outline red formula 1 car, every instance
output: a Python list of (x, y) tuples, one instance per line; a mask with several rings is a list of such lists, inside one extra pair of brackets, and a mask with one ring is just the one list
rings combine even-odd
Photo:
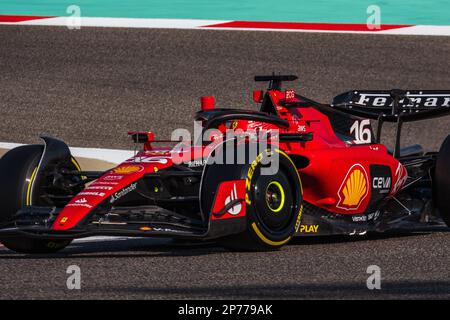
[[(202, 125), (201, 139), (183, 139), (174, 147), (154, 147), (158, 142), (150, 132), (131, 132), (134, 142), (143, 145), (142, 151), (111, 170), (104, 172), (82, 171), (64, 142), (50, 137), (43, 137), (44, 145), (28, 145), (11, 150), (0, 160), (0, 239), (6, 247), (19, 252), (33, 253), (54, 252), (67, 246), (73, 239), (95, 235), (102, 235), (216, 240), (225, 247), (243, 250), (267, 250), (279, 248), (295, 236), (310, 235), (354, 234), (446, 226), (450, 221), (450, 135), (443, 143), (439, 152), (426, 152), (418, 145), (400, 148), (401, 123), (450, 115), (450, 91), (353, 91), (337, 96), (331, 105), (323, 105), (296, 94), (293, 90), (281, 91), (282, 82), (296, 80), (296, 76), (257, 76), (255, 81), (269, 81), (268, 91), (254, 91), (253, 99), (261, 104), (260, 111), (215, 108), (210, 97), (203, 97), (202, 109), (195, 116)], [(397, 135), (393, 151), (380, 143), (381, 130), (384, 122), (397, 122)], [(377, 120), (377, 134), (372, 131), (371, 120)]]

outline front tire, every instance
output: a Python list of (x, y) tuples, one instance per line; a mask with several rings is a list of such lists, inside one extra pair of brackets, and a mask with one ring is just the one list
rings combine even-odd
[[(6, 153), (0, 160), (0, 190), (1, 200), (0, 223), (7, 223), (12, 220), (16, 212), (23, 207), (33, 205), (51, 205), (47, 199), (46, 203), (42, 203), (40, 192), (42, 188), (34, 188), (34, 192), (32, 192), (32, 187), (35, 180), (38, 165), (43, 152), (43, 146), (39, 145), (28, 145), (13, 149)], [(52, 253), (60, 250), (70, 244), (71, 240), (48, 240), (25, 237), (15, 237), (0, 240), (4, 246), (11, 250), (21, 253)], [(73, 158), (72, 163), (68, 165), (73, 169), (78, 169), (79, 167)]]
[(436, 206), (442, 218), (450, 228), (450, 202), (449, 198), (450, 194), (450, 134), (443, 143), (441, 147), (437, 157), (436, 166), (434, 174), (434, 187), (433, 185), (434, 201)]

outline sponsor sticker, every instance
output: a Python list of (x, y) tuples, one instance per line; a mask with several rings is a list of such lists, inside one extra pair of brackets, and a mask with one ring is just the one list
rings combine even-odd
[(285, 91), (285, 100), (288, 102), (292, 102), (295, 98), (295, 91), (291, 89)]
[(136, 156), (135, 158), (128, 160), (127, 161), (127, 162), (134, 163), (152, 163), (167, 164), (169, 158), (167, 157), (158, 157), (140, 156)]
[(97, 185), (95, 184), (93, 185), (88, 186), (85, 190), (111, 190), (114, 188), (110, 186)]
[(300, 233), (317, 233), (319, 228), (319, 225), (301, 225), (300, 228)]
[(122, 175), (108, 175), (101, 178), (104, 180), (117, 181), (123, 179), (124, 176)]
[(129, 185), (129, 186), (113, 194), (111, 197), (110, 203), (113, 203), (121, 198), (126, 195), (133, 191), (137, 188), (137, 184), (136, 182)]
[[(231, 191), (229, 196), (225, 199), (224, 206), (228, 205), (231, 202), (237, 199), (237, 190), (236, 183), (234, 183), (233, 188)], [(228, 213), (232, 215), (236, 215), (240, 213), (242, 209), (242, 203), (238, 203), (235, 205), (227, 211)]]
[(357, 210), (361, 204), (363, 200), (368, 196), (369, 190), (368, 179), (366, 171), (361, 164), (354, 164), (349, 170), (346, 176), (343, 181), (338, 193), (339, 201), (336, 208), (347, 210)]
[(162, 232), (179, 233), (183, 233), (183, 231), (174, 229), (164, 228), (154, 228), (152, 229), (153, 231)]
[[(234, 181), (225, 181), (221, 183), (218, 187), (215, 200), (214, 199), (213, 212), (212, 219), (225, 219), (230, 218), (241, 217), (245, 216), (246, 212), (246, 208), (243, 203), (245, 192), (245, 180), (236, 180)], [(222, 211), (227, 207), (227, 212)]]
[(187, 164), (189, 168), (200, 167), (206, 165), (206, 161), (208, 160), (204, 159), (202, 160), (196, 160), (188, 161)]
[(355, 222), (365, 222), (378, 219), (378, 218), (380, 215), (380, 210), (377, 210), (377, 211), (370, 213), (366, 215), (356, 215), (352, 216), (352, 221)]
[(61, 218), (59, 222), (60, 225), (64, 225), (68, 220), (68, 218), (69, 217), (65, 216)]
[(387, 189), (387, 191), (386, 192), (390, 190), (391, 182), (391, 178), (389, 177), (375, 177), (373, 178), (372, 187), (375, 189)]
[(104, 197), (105, 195), (105, 193), (101, 192), (95, 192), (87, 191), (83, 191), (78, 194), (79, 196), (83, 195), (84, 196), (95, 196)]
[(401, 190), (402, 188), (405, 184), (407, 180), (408, 176), (408, 174), (406, 168), (400, 163), (399, 163), (396, 170), (395, 175), (396, 182), (395, 183), (392, 192), (392, 194), (394, 194)]
[[(149, 156), (170, 156), (170, 151), (166, 150), (152, 150), (150, 151), (146, 151), (145, 154)], [(137, 158), (142, 158), (139, 156), (137, 156)]]
[(118, 185), (119, 183), (120, 182), (108, 181), (97, 181), (96, 180), (95, 185)]
[(391, 188), (392, 184), (391, 170), (388, 166), (376, 165), (371, 165), (370, 170), (372, 178), (372, 190), (376, 192), (381, 195), (382, 194), (388, 194)]
[[(414, 93), (411, 92), (407, 94), (408, 102), (403, 99), (399, 101), (402, 108), (427, 107), (433, 108), (440, 107), (450, 107), (450, 94), (446, 93), (441, 94), (437, 93), (416, 92)], [(356, 99), (357, 98), (356, 104), (363, 105), (370, 108), (371, 107), (377, 108), (384, 107), (392, 107), (393, 101), (389, 94), (375, 93), (357, 93)]]
[(129, 174), (142, 171), (143, 169), (143, 167), (138, 165), (123, 165), (116, 168), (112, 169), (112, 172), (118, 174)]
[(86, 202), (88, 202), (86, 198), (79, 198), (81, 199), (77, 199), (75, 202), (67, 204), (66, 206), (69, 207), (83, 207), (90, 208), (94, 207)]
[(80, 204), (75, 203), (71, 204), (68, 204), (65, 206), (70, 207), (85, 207), (91, 209), (92, 207), (92, 205), (86, 204)]

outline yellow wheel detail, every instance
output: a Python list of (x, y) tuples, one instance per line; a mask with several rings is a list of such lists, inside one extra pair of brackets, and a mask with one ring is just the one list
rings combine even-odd
[[(81, 169), (81, 167), (75, 158), (72, 157), (71, 160), (72, 163), (76, 168), (79, 172), (83, 171)], [(88, 178), (85, 176), (81, 176), (82, 181), (83, 180), (85, 180)]]
[[(287, 160), (291, 163), (294, 168), (296, 168), (295, 164), (294, 163), (291, 159), (286, 153), (279, 149), (275, 149), (276, 152), (281, 154), (284, 155)], [(299, 183), (300, 183), (300, 189), (302, 194), (303, 194), (303, 190), (301, 181), (300, 174), (299, 175), (298, 170), (296, 170), (297, 175)]]
[(32, 173), (30, 180), (28, 184), (26, 198), (26, 204), (27, 206), (31, 205), (31, 191), (33, 183), (35, 179), (36, 174), (38, 167), (35, 167), (35, 168)]
[[(300, 227), (300, 223), (303, 211), (303, 204), (301, 204), (300, 209), (298, 215), (296, 226), (296, 231)], [(294, 168), (296, 168), (295, 164), (294, 163), (291, 159), (286, 153), (279, 149), (275, 149), (276, 152), (281, 154), (284, 155), (287, 160), (291, 163)], [(298, 170), (294, 170), (296, 171), (300, 187), (301, 197), (303, 197), (303, 191), (302, 182)]]
[(71, 160), (71, 161), (77, 169), (78, 171), (82, 171), (80, 166), (76, 160), (76, 159), (72, 157)]
[[(9, 221), (13, 219), (15, 214), (24, 206), (41, 205), (54, 204), (47, 200), (43, 201), (41, 195), (47, 181), (46, 176), (40, 180), (39, 158), (41, 160), (43, 147), (39, 145), (30, 145), (16, 148), (8, 152), (3, 156), (0, 165), (0, 187), (5, 198), (4, 200), (6, 209), (2, 212), (3, 216), (3, 221)], [(22, 253), (53, 253), (67, 246), (72, 239), (50, 240), (30, 237), (25, 234), (15, 237), (1, 239), (2, 244), (7, 248)], [(68, 164), (72, 170), (79, 167), (73, 163)], [(24, 177), (19, 179), (18, 177)]]
[(252, 225), (252, 227), (256, 235), (265, 243), (271, 246), (280, 246), (286, 244), (291, 238), (291, 236), (281, 241), (273, 241), (269, 239), (265, 236), (262, 233), (255, 222), (253, 222)]
[(271, 181), (268, 185), (266, 189), (266, 203), (269, 208), (272, 212), (276, 213), (282, 210), (284, 206), (285, 198), (285, 194), (284, 190), (282, 186), (279, 182), (275, 181)]
[[(225, 247), (233, 249), (258, 250), (273, 250), (278, 249), (289, 242), (296, 233), (301, 224), (302, 212), (303, 191), (299, 173), (293, 160), (285, 152), (276, 148), (272, 149), (267, 148), (252, 159), (247, 160), (243, 174), (245, 178), (245, 201), (247, 210), (246, 229), (240, 233), (224, 237), (221, 242)], [(262, 173), (262, 168), (266, 168), (270, 164), (276, 165), (279, 160), (279, 168), (271, 166), (268, 174)], [(279, 159), (274, 157), (279, 155)], [(267, 160), (268, 164), (262, 160)]]
[[(26, 197), (26, 201), (25, 205), (28, 206), (32, 205), (31, 204), (31, 192), (34, 181), (36, 177), (36, 172), (37, 174), (38, 167), (35, 167), (28, 183)], [(81, 168), (76, 159), (72, 157), (71, 160), (72, 164), (75, 166), (78, 171), (81, 171)], [(87, 178), (85, 177), (80, 177), (84, 180)]]

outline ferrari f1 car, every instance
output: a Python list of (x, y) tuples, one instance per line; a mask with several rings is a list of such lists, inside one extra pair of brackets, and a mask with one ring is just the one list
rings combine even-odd
[[(402, 123), (450, 115), (450, 91), (351, 91), (337, 96), (331, 105), (320, 104), (297, 94), (294, 90), (281, 90), (282, 82), (297, 80), (296, 76), (255, 76), (256, 81), (269, 81), (269, 89), (253, 91), (253, 100), (261, 105), (259, 111), (215, 108), (213, 97), (203, 97), (201, 110), (197, 112), (195, 119), (202, 124), (201, 139), (181, 139), (176, 146), (156, 147), (164, 140), (155, 140), (152, 132), (130, 132), (133, 142), (143, 147), (131, 158), (107, 172), (82, 171), (65, 142), (49, 137), (43, 137), (44, 144), (22, 146), (11, 150), (0, 159), (0, 238), (3, 245), (18, 252), (31, 253), (55, 252), (67, 246), (73, 239), (97, 235), (148, 237), (166, 237), (183, 239), (214, 240), (228, 248), (242, 250), (270, 250), (280, 248), (296, 236), (348, 234), (361, 234), (391, 230), (414, 230), (432, 228), (446, 228), (450, 221), (450, 136), (443, 142), (439, 152), (426, 152), (418, 145), (400, 147)], [(397, 127), (394, 147), (390, 149), (380, 142), (383, 125), (387, 122), (395, 122)], [(375, 134), (370, 120), (378, 125)], [(231, 138), (227, 135), (230, 130), (235, 133)]]

